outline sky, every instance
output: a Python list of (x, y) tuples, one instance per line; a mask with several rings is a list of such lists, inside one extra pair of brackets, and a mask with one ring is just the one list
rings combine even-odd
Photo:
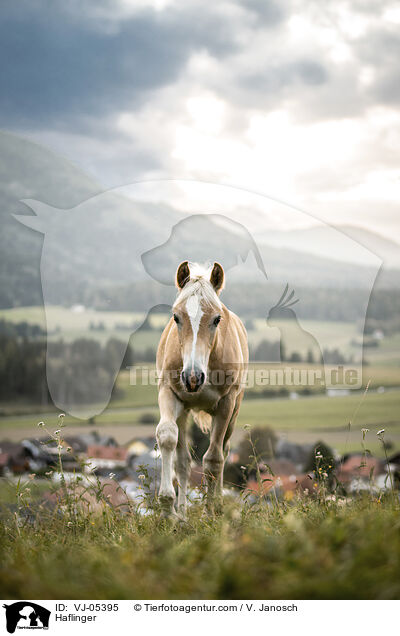
[(0, 23), (0, 66), (2, 81), (0, 106), (1, 128), (33, 140), (65, 156), (108, 188), (146, 179), (169, 178), (203, 180), (246, 188), (291, 204), (332, 225), (358, 225), (400, 242), (399, 202), (400, 92), (400, 6), (388, 0), (247, 0), (207, 2), (196, 0), (68, 0), (3, 0)]

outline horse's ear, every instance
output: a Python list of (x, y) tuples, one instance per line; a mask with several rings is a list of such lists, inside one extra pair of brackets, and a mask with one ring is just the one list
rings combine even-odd
[(183, 261), (179, 266), (176, 273), (176, 285), (179, 290), (181, 290), (189, 280), (190, 278), (190, 272), (189, 268), (188, 261)]
[(215, 262), (210, 277), (210, 281), (216, 293), (219, 294), (223, 288), (224, 284), (224, 271), (222, 267), (219, 263)]

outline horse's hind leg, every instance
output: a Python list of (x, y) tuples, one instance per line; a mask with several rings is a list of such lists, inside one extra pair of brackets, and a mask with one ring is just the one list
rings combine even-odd
[(220, 480), (216, 487), (216, 492), (217, 498), (222, 497), (223, 483), (223, 479), (224, 469), (227, 458), (229, 454), (230, 446), (230, 439), (234, 429), (243, 397), (245, 391), (243, 391), (237, 396), (233, 412), (226, 431), (223, 443), (223, 452), (224, 462)]
[(156, 430), (156, 436), (162, 459), (161, 480), (159, 496), (164, 515), (169, 516), (174, 515), (174, 511), (175, 491), (173, 485), (173, 459), (178, 440), (178, 431), (177, 420), (182, 413), (183, 409), (182, 404), (168, 387), (162, 386), (159, 392), (160, 421)]
[(187, 433), (187, 410), (177, 419), (178, 431), (178, 440), (176, 454), (176, 461), (175, 466), (178, 482), (178, 512), (184, 517), (186, 516), (187, 502), (187, 488), (190, 474), (191, 456), (188, 448)]
[(237, 397), (232, 415), (226, 431), (223, 443), (224, 464), (228, 456), (230, 448), (230, 439), (234, 429), (238, 415), (241, 403), (244, 395), (244, 391), (242, 391)]
[[(220, 508), (222, 504), (222, 486), (224, 459), (223, 444), (225, 437), (235, 406), (235, 395), (229, 394), (221, 398), (214, 416), (210, 438), (210, 444), (208, 449), (203, 458), (204, 473), (206, 478), (207, 485), (206, 506), (209, 512), (214, 512), (215, 504)], [(216, 503), (216, 496), (218, 500)]]

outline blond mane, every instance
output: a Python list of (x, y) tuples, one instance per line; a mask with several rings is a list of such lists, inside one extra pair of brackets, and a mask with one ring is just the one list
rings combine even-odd
[(210, 278), (212, 270), (212, 265), (203, 265), (196, 263), (189, 263), (190, 279), (179, 292), (173, 306), (174, 307), (183, 302), (185, 302), (192, 296), (196, 295), (200, 301), (207, 305), (215, 306), (221, 309), (222, 305), (220, 300), (210, 282)]

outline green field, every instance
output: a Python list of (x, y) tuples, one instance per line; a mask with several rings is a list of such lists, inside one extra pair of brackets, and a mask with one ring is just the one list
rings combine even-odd
[[(267, 426), (295, 441), (314, 441), (321, 437), (339, 451), (360, 449), (360, 428), (371, 428), (370, 445), (373, 452), (381, 453), (381, 449), (372, 432), (384, 427), (395, 449), (400, 447), (399, 412), (400, 392), (386, 390), (400, 388), (400, 335), (395, 335), (380, 342), (378, 347), (366, 348), (365, 353), (368, 362), (363, 369), (363, 388), (369, 383), (369, 389), (354, 419), (353, 414), (362, 397), (362, 390), (342, 397), (326, 397), (323, 387), (308, 386), (305, 391), (315, 395), (294, 400), (287, 399), (291, 391), (304, 392), (304, 387), (277, 387), (262, 385), (248, 388), (239, 417), (235, 440), (246, 423), (254, 427)], [(114, 433), (121, 442), (139, 432), (143, 415), (153, 414), (154, 418), (158, 417), (156, 386), (130, 385), (129, 371), (121, 371), (117, 380), (118, 391), (104, 412), (94, 418), (94, 424)], [(111, 337), (126, 338), (130, 331), (116, 329), (117, 325), (140, 324), (145, 316), (123, 312), (74, 311), (66, 307), (47, 307), (48, 330), (52, 339), (62, 337), (68, 341), (80, 337), (96, 338), (103, 341)], [(38, 434), (36, 426), (39, 420), (52, 421), (54, 408), (21, 402), (0, 405), (0, 427), (3, 436), (15, 439)], [(351, 349), (351, 341), (359, 338), (355, 325), (348, 323), (302, 321), (302, 327), (319, 338), (320, 342), (329, 342), (330, 349), (337, 348), (348, 353)], [(131, 337), (131, 343), (135, 351), (156, 347), (162, 327), (168, 319), (167, 315), (157, 314), (150, 317), (152, 329), (138, 332)], [(25, 321), (45, 327), (45, 315), (42, 307), (25, 307), (0, 311), (0, 317), (13, 322)], [(265, 336), (265, 320), (254, 320), (249, 335), (250, 342), (255, 345)], [(67, 417), (66, 422), (70, 427), (89, 426), (88, 422)], [(316, 369), (314, 365), (289, 363), (294, 368)], [(266, 331), (273, 342), (280, 334), (272, 328)], [(104, 324), (104, 331), (90, 330), (90, 324)], [(149, 436), (154, 433), (154, 425), (147, 426)], [(262, 365), (251, 364), (250, 369), (261, 369)], [(385, 387), (385, 393), (376, 393), (379, 387)], [(276, 369), (281, 365), (268, 366)]]
[[(398, 599), (400, 594), (399, 562), (400, 558), (400, 520), (398, 506), (389, 496), (386, 500), (368, 496), (355, 500), (327, 499), (321, 492), (316, 500), (306, 496), (287, 502), (267, 504), (262, 502), (246, 503), (245, 499), (226, 500), (222, 517), (208, 519), (203, 516), (203, 504), (196, 504), (190, 509), (188, 523), (181, 525), (160, 519), (158, 512), (146, 517), (136, 514), (134, 509), (128, 514), (122, 514), (108, 506), (100, 492), (97, 512), (83, 511), (79, 506), (69, 505), (53, 512), (33, 502), (34, 485), (30, 484), (31, 492), (18, 495), (0, 482), (0, 490), (8, 489), (7, 502), (14, 501), (15, 513), (4, 507), (0, 529), (0, 595), (4, 599), (267, 599)], [(69, 500), (71, 504), (80, 500), (72, 495)]]
[[(129, 334), (129, 330), (116, 329), (117, 325), (131, 326), (133, 322), (138, 326), (145, 318), (145, 314), (111, 311), (97, 311), (90, 309), (79, 311), (59, 306), (47, 306), (45, 315), (43, 307), (23, 307), (0, 310), (0, 318), (15, 323), (26, 321), (46, 328), (46, 320), (50, 340), (61, 338), (68, 342), (81, 337), (95, 339), (103, 343), (110, 338), (125, 339)], [(361, 335), (355, 323), (347, 322), (301, 320), (300, 327), (314, 336), (322, 348), (337, 349), (347, 356), (359, 356), (361, 350), (352, 343), (361, 341)], [(400, 366), (400, 334), (395, 334), (380, 341), (378, 347), (370, 347), (363, 352), (369, 364), (380, 366)], [(150, 317), (151, 329), (132, 336), (131, 345), (138, 351), (143, 351), (148, 347), (156, 348), (159, 338), (159, 332), (169, 320), (169, 314), (155, 314)], [(249, 344), (255, 346), (263, 339), (273, 342), (279, 341), (280, 335), (279, 330), (273, 327), (267, 327), (265, 319), (252, 320), (253, 328), (248, 331)], [(301, 343), (298, 335), (299, 327), (289, 323), (287, 327), (288, 341), (288, 353), (296, 351), (304, 357), (307, 353), (306, 346)], [(90, 330), (90, 323), (104, 325), (104, 330)]]
[[(311, 396), (294, 400), (275, 398), (245, 400), (240, 411), (234, 440), (238, 439), (244, 426), (249, 425), (253, 427), (269, 427), (279, 434), (284, 434), (288, 439), (298, 442), (314, 442), (321, 438), (340, 452), (361, 449), (361, 428), (370, 428), (368, 444), (372, 453), (382, 455), (382, 448), (375, 434), (378, 430), (385, 428), (387, 440), (393, 444), (393, 449), (400, 449), (400, 391), (394, 390), (384, 393), (369, 392), (339, 397)], [(113, 403), (100, 415), (95, 417), (95, 425), (116, 436), (121, 443), (139, 433), (136, 429), (140, 424), (143, 414), (154, 414), (155, 421), (158, 416), (158, 409), (156, 405), (156, 389), (151, 387), (140, 387), (144, 391), (136, 396), (136, 406), (128, 406), (122, 403)], [(29, 415), (9, 416), (0, 418), (1, 436), (16, 439), (41, 434), (36, 424), (42, 420), (51, 425), (56, 425), (55, 413), (38, 413)], [(88, 428), (88, 422), (66, 416), (65, 422), (72, 432), (76, 426)], [(156, 425), (149, 425), (139, 431), (141, 435), (147, 429), (149, 435), (154, 435)]]

